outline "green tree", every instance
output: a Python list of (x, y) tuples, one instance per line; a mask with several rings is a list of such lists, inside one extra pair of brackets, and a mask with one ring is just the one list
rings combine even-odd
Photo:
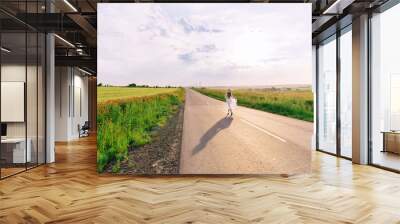
[(129, 87), (136, 87), (138, 86), (134, 83), (132, 83), (127, 86)]

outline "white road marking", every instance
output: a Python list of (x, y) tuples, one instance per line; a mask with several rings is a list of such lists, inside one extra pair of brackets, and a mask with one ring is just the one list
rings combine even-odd
[(259, 130), (271, 136), (272, 137), (273, 137), (285, 143), (287, 142), (286, 140), (262, 128), (246, 120), (242, 119), (241, 120), (241, 121), (257, 129), (258, 130)]

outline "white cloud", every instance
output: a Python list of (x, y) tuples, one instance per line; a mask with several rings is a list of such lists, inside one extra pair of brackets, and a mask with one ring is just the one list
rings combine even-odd
[(118, 4), (114, 3), (106, 4), (100, 3), (98, 9), (98, 81), (116, 85), (125, 85), (129, 83), (156, 85), (195, 85), (200, 82), (204, 85), (262, 85), (311, 83), (311, 10), (309, 4), (202, 4), (198, 3), (190, 4)]

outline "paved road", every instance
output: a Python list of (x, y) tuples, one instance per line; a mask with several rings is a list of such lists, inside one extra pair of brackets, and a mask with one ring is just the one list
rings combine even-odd
[(310, 169), (311, 155), (311, 140), (313, 129), (312, 123), (238, 106), (234, 112), (233, 119), (226, 118), (226, 106), (224, 102), (213, 99), (187, 88), (186, 93), (186, 101), (184, 118), (183, 137), (180, 165), (180, 174), (288, 174), (301, 173)]

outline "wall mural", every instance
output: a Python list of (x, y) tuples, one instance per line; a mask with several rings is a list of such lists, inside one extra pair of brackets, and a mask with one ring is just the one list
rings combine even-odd
[(184, 4), (114, 4), (100, 3), (98, 7), (98, 110), (97, 118), (98, 132), (97, 170), (102, 173), (129, 174), (294, 174), (310, 171), (311, 153), (311, 140), (313, 133), (313, 108), (311, 38), (311, 4), (202, 4), (198, 3)]

